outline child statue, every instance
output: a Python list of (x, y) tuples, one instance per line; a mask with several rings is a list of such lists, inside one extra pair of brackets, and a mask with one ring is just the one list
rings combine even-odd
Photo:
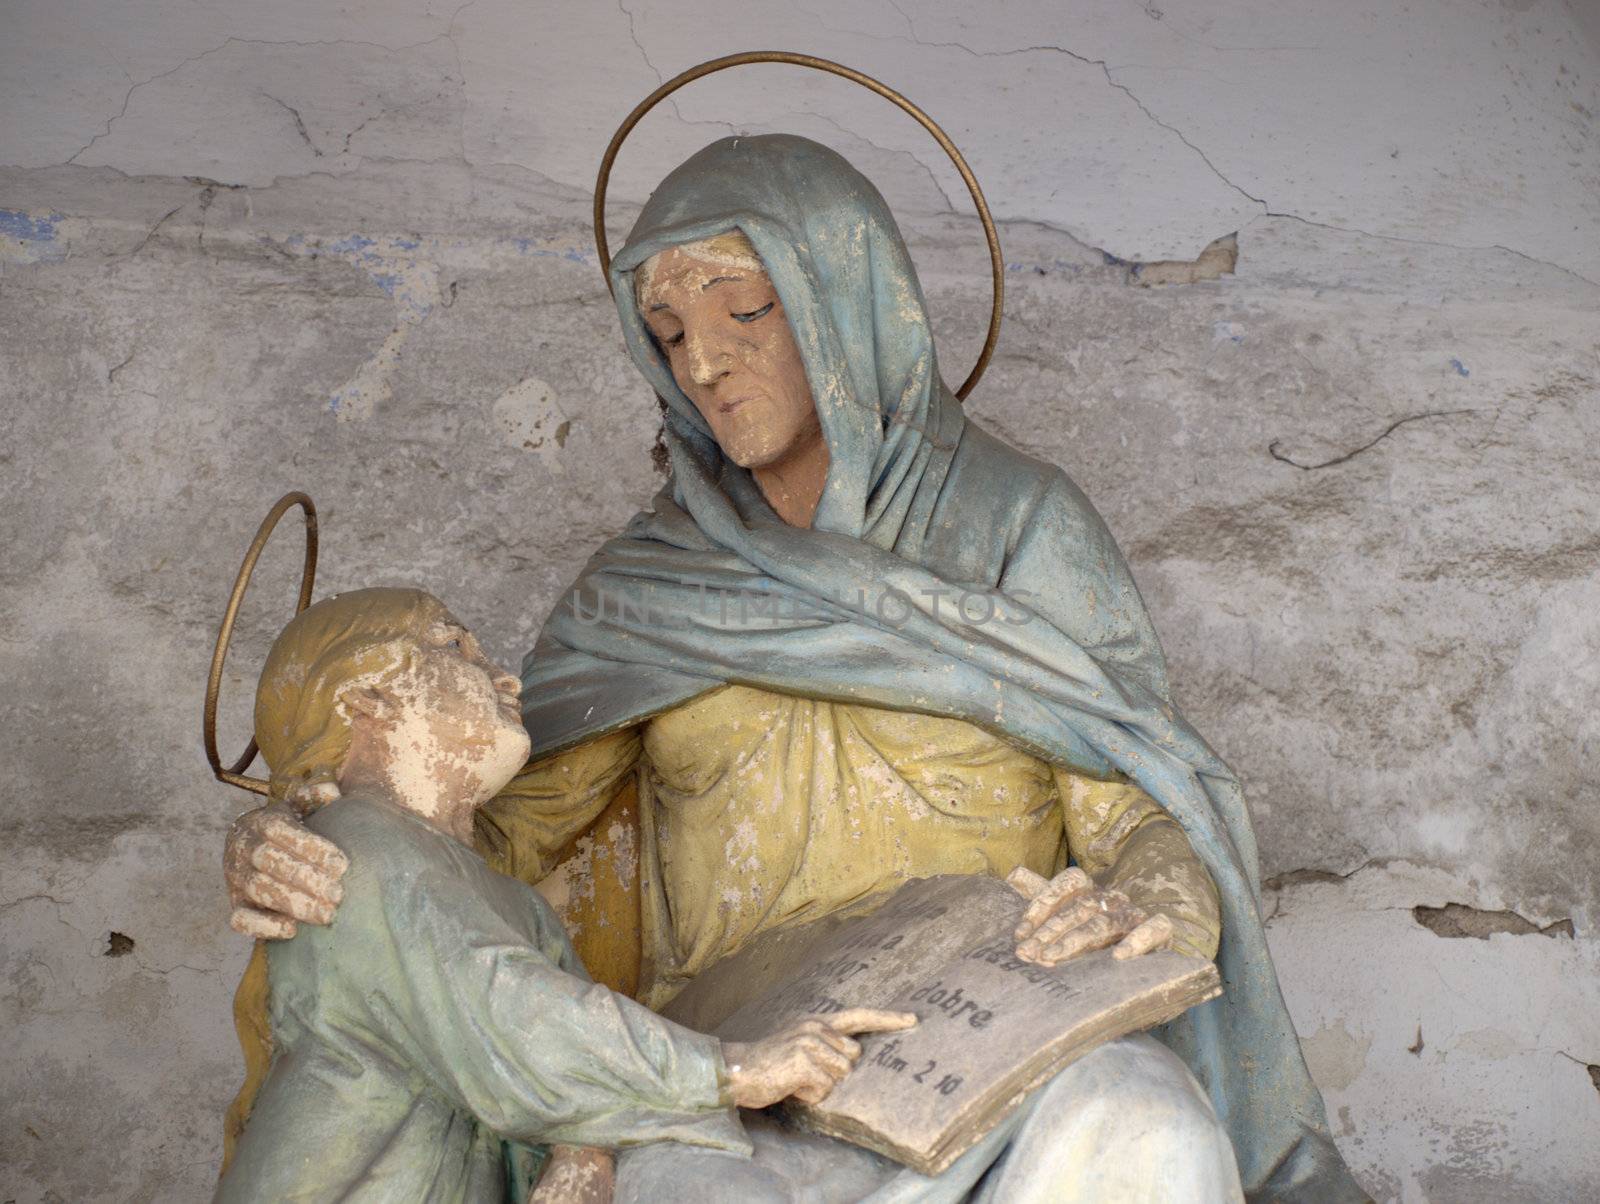
[[(742, 1047), (690, 1031), (589, 980), (554, 912), (530, 886), (494, 872), (472, 848), (473, 816), (525, 764), (530, 746), (518, 707), (519, 680), (489, 663), (473, 636), (433, 596), (411, 589), (367, 589), (339, 595), (300, 612), (273, 645), (256, 693), (256, 738), (271, 770), (272, 795), (315, 805), (307, 826), (338, 845), (350, 859), (333, 923), (273, 944), (267, 954), (275, 1059), (217, 1197), (221, 1201), (331, 1199), (366, 1193), (394, 1200), (524, 1201), (540, 1144), (624, 1147), (665, 1140), (742, 1153), (750, 1148), (732, 1107), (762, 1107), (792, 1094), (811, 1101), (824, 1097), (860, 1053), (849, 1033), (910, 1027), (912, 1016), (861, 1009), (810, 1022)], [(609, 1194), (609, 1157), (589, 1150), (589, 1167)]]

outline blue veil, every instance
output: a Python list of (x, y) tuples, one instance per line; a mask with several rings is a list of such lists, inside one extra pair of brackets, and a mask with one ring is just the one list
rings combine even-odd
[[(1123, 557), (1099, 516), (1061, 470), (1015, 451), (967, 420), (940, 376), (920, 286), (894, 219), (875, 187), (830, 149), (793, 135), (723, 138), (678, 167), (656, 190), (610, 269), (624, 335), (633, 359), (665, 403), (672, 478), (650, 506), (596, 553), (552, 613), (524, 664), (524, 717), (539, 757), (643, 720), (726, 684), (966, 719), (1043, 759), (1096, 777), (1126, 775), (1179, 820), (1220, 891), (1224, 929), (1218, 959), (1225, 995), (1190, 1011), (1160, 1034), (1203, 1083), (1233, 1140), (1246, 1190), (1256, 1199), (1366, 1200), (1336, 1152), (1275, 978), (1258, 911), (1258, 853), (1238, 781), (1170, 703), (1161, 648)], [(811, 529), (788, 527), (766, 503), (748, 472), (724, 460), (707, 426), (675, 382), (635, 307), (632, 271), (657, 251), (738, 227), (757, 249), (777, 289), (801, 352), (831, 458), (825, 490)]]

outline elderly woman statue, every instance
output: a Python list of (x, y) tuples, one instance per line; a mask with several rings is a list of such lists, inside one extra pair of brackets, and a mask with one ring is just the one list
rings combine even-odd
[[(623, 330), (635, 363), (666, 404), (672, 480), (621, 536), (602, 546), (552, 613), (524, 665), (522, 701), (533, 761), (480, 816), (479, 844), (504, 871), (537, 882), (625, 788), (638, 788), (640, 1000), (660, 1009), (701, 972), (771, 929), (870, 904), (904, 880), (952, 872), (1011, 876), (1036, 898), (1016, 937), (1019, 956), (1050, 963), (1121, 941), (1130, 954), (1161, 944), (1218, 959), (1226, 993), (1164, 1029), (1102, 1046), (1033, 1093), (1025, 1108), (939, 1178), (927, 1178), (844, 1143), (795, 1133), (748, 1113), (754, 1159), (667, 1143), (624, 1154), (617, 1169), (619, 1199), (1190, 1200), (1364, 1200), (1336, 1153), (1276, 983), (1258, 914), (1255, 840), (1236, 778), (1171, 705), (1159, 643), (1123, 558), (1099, 517), (1063, 472), (1004, 445), (966, 417), (941, 376), (920, 287), (894, 219), (872, 185), (834, 152), (802, 138), (781, 135), (721, 139), (676, 169), (654, 193), (610, 270)], [(326, 922), (336, 898), (336, 853), (265, 815), (240, 824), (229, 848), (237, 926), (261, 935), (286, 935), (290, 918)]]

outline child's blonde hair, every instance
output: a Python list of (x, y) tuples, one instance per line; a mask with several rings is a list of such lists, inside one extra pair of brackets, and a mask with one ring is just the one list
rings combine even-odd
[(352, 728), (342, 694), (353, 685), (377, 685), (391, 679), (408, 665), (434, 625), (450, 618), (442, 602), (420, 589), (375, 588), (347, 592), (313, 605), (293, 619), (275, 641), (262, 672), (256, 694), (254, 735), (270, 770), (269, 793), (273, 799), (288, 801), (304, 811), (315, 805), (322, 787), (335, 784), (350, 750)]

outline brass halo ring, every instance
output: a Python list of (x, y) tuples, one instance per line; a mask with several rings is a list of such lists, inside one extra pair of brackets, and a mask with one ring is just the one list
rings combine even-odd
[(309, 606), (314, 583), (318, 545), (317, 510), (308, 494), (296, 491), (284, 495), (274, 506), (259, 526), (238, 572), (217, 637), (208, 677), (204, 703), (202, 733), (207, 760), (218, 780), (261, 795), (268, 794), (268, 781), (244, 773), (259, 752), (253, 736), (241, 757), (231, 767), (223, 768), (218, 751), (216, 736), (216, 715), (223, 667), (239, 609), (257, 562), (275, 526), (291, 507), (298, 505), (305, 513), (306, 545), (301, 585), (295, 614)]
[(983, 226), (991, 258), (993, 302), (986, 340), (970, 375), (954, 393), (963, 401), (976, 385), (988, 365), (998, 341), (1002, 315), (1004, 262), (996, 229), (977, 179), (949, 137), (925, 112), (902, 95), (872, 77), (831, 60), (788, 51), (748, 51), (709, 60), (687, 70), (660, 85), (631, 111), (612, 137), (601, 162), (595, 190), (594, 215), (596, 245), (601, 269), (611, 290), (609, 249), (605, 227), (605, 203), (609, 176), (622, 143), (648, 111), (666, 97), (691, 82), (721, 70), (754, 63), (783, 63), (816, 69), (851, 80), (889, 100), (918, 121), (929, 132), (951, 159), (967, 186)]

